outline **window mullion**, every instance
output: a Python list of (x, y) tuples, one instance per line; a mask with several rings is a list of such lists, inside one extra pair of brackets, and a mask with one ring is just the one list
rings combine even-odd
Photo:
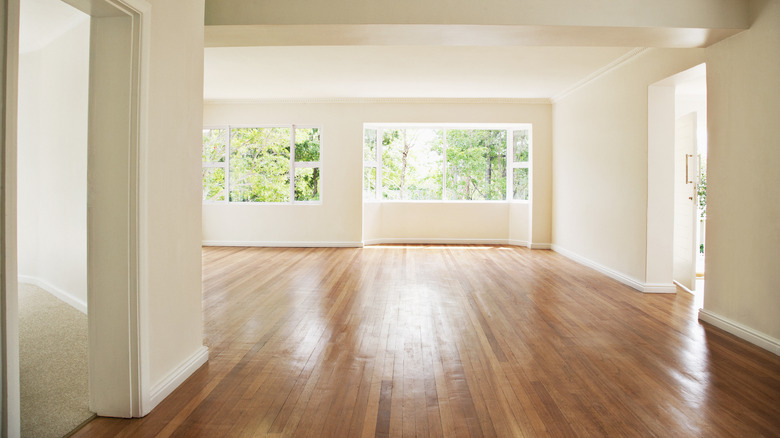
[(442, 200), (445, 201), (447, 200), (447, 188), (446, 190), (447, 184), (446, 185), (447, 177), (447, 152), (448, 148), (447, 133), (447, 129), (443, 129), (443, 144), (444, 146), (442, 163), (443, 161), (443, 169), (442, 173), (443, 177), (442, 182)]
[(515, 166), (514, 159), (514, 152), (513, 148), (514, 144), (513, 133), (515, 132), (511, 129), (507, 129), (507, 163), (506, 194), (506, 200), (512, 200), (514, 196), (513, 192), (514, 176), (514, 170)]
[(290, 167), (289, 176), (290, 182), (289, 191), (290, 201), (292, 204), (295, 200), (294, 195), (295, 197), (295, 125), (291, 125), (290, 134)]
[(377, 200), (381, 200), (382, 190), (382, 176), (383, 171), (382, 154), (383, 154), (382, 147), (382, 143), (381, 139), (383, 135), (383, 130), (379, 127), (377, 131), (375, 151), (376, 153), (376, 170), (375, 175), (376, 179), (375, 184), (375, 191), (376, 189), (375, 197)]
[(230, 200), (229, 196), (230, 192), (230, 153), (232, 137), (231, 132), (232, 127), (228, 125), (225, 130), (227, 137), (225, 144), (226, 144), (225, 155), (225, 177), (224, 198), (224, 202), (228, 203)]

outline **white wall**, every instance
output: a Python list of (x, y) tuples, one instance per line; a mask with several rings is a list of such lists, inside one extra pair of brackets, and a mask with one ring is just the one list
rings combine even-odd
[(21, 280), (35, 282), (80, 310), (86, 311), (87, 291), (86, 281), (87, 121), (89, 62), (89, 20), (86, 14), (80, 24), (38, 50), (22, 54), (20, 58), (18, 134), (18, 209), (19, 221), (18, 232), (19, 272)]
[(205, 359), (206, 350), (203, 346), (200, 222), (201, 194), (200, 151), (203, 108), (203, 0), (153, 0), (152, 11), (148, 138), (149, 154), (146, 158), (147, 210), (142, 217), (147, 226), (147, 263), (145, 267), (147, 278), (147, 293), (144, 298), (142, 326), (144, 353), (148, 361), (148, 381), (154, 402), (159, 402), (166, 392), (174, 388)]
[(708, 203), (706, 249), (706, 281), (703, 318), (726, 320), (726, 328), (738, 333), (740, 325), (765, 340), (752, 339), (780, 354), (780, 269), (780, 171), (780, 125), (777, 120), (780, 113), (780, 0), (750, 2), (755, 21), (750, 30), (707, 49), (709, 137), (708, 154)]
[(703, 62), (703, 49), (651, 49), (578, 89), (554, 104), (553, 114), (554, 132), (553, 165), (553, 242), (556, 249), (611, 272), (638, 288), (646, 286), (648, 175), (648, 85)]
[[(366, 206), (373, 204), (372, 208), (366, 208), (364, 215), (364, 227), (368, 230), (364, 234), (365, 243), (379, 242), (388, 243), (503, 243), (507, 243), (509, 238), (510, 204), (505, 202), (480, 202), (449, 202), (435, 203), (413, 202), (367, 202)], [(515, 222), (528, 224), (528, 213), (512, 218)], [(378, 222), (380, 228), (372, 234), (368, 232), (372, 227), (371, 222)], [(378, 210), (375, 214), (371, 214), (374, 209)]]
[(505, 103), (464, 103), (458, 100), (451, 103), (387, 103), (370, 101), (362, 103), (207, 103), (204, 110), (204, 125), (241, 125), (281, 123), (314, 124), (322, 126), (322, 205), (304, 205), (203, 204), (203, 241), (207, 244), (300, 244), (360, 245), (363, 241), (439, 241), (444, 240), (501, 241), (529, 239), (529, 210), (526, 205), (501, 203), (386, 203), (366, 202), (363, 209), (362, 190), (362, 166), (363, 124), (372, 122), (463, 123), (533, 123), (533, 141), (534, 173), (533, 200), (540, 206), (535, 211), (541, 230), (535, 237), (545, 244), (551, 241), (544, 225), (550, 222), (551, 110), (549, 104)]

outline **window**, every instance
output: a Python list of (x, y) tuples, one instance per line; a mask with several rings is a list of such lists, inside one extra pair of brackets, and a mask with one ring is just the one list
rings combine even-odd
[(378, 200), (462, 201), (483, 200), (529, 200), (531, 136), (531, 125), (413, 125), (405, 126), (377, 124), (364, 126), (364, 198)]
[(288, 125), (284, 126), (239, 127), (204, 128), (202, 157), (203, 197), (204, 202), (240, 202), (263, 203), (316, 202), (321, 200), (320, 153), (320, 128)]

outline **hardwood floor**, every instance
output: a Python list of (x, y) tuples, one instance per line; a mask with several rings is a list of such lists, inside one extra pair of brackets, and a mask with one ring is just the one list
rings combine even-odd
[(309, 437), (386, 436), (707, 436), (780, 436), (780, 357), (697, 321), (692, 297), (684, 292), (673, 295), (642, 294), (550, 251), (505, 247), (380, 246), (361, 249), (203, 248), (205, 344), (210, 348), (210, 361), (145, 418), (132, 420), (97, 418), (75, 436), (301, 436)]

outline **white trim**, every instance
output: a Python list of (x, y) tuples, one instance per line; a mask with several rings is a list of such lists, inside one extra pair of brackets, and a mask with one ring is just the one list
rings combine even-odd
[(673, 280), (673, 284), (679, 287), (685, 291), (691, 294), (695, 294), (695, 292), (686, 287), (679, 282), (675, 280)]
[(643, 286), (642, 292), (647, 293), (676, 293), (676, 288), (674, 283), (645, 283)]
[(358, 248), (363, 246), (362, 242), (347, 242), (331, 241), (232, 241), (210, 240), (203, 240), (201, 246), (218, 246), (241, 247), (341, 247)]
[(84, 314), (87, 314), (87, 303), (65, 290), (53, 285), (45, 280), (36, 277), (24, 275), (19, 275), (17, 280), (21, 283), (28, 283), (36, 286), (44, 290)]
[(445, 245), (508, 245), (509, 241), (506, 239), (467, 239), (445, 238), (379, 238), (373, 239), (364, 240), (363, 245), (396, 244), (422, 244)]
[(203, 365), (208, 361), (209, 351), (206, 346), (201, 346), (196, 352), (170, 373), (159, 382), (151, 387), (148, 403), (144, 403), (141, 415), (144, 416), (149, 413), (189, 377)]
[[(403, 122), (399, 123), (391, 122), (365, 122), (363, 128), (366, 129), (387, 130), (404, 129), (457, 130), (501, 130), (505, 131), (522, 130), (532, 131), (533, 123), (514, 123), (466, 122), (462, 123), (456, 122), (431, 123), (427, 122)], [(529, 134), (529, 146), (531, 140)]]
[(345, 97), (343, 98), (281, 98), (277, 99), (269, 98), (245, 99), (204, 99), (204, 104), (209, 105), (265, 104), (379, 104), (513, 104), (536, 105), (550, 105), (552, 101), (546, 98), (415, 98), (411, 97), (397, 98), (353, 98)]
[(556, 103), (560, 101), (570, 94), (605, 75), (620, 67), (649, 50), (651, 48), (643, 47), (637, 47), (616, 59), (610, 63), (595, 71), (565, 90), (557, 94), (550, 99), (551, 103)]
[(558, 245), (551, 245), (551, 249), (572, 260), (597, 271), (612, 278), (637, 290), (645, 293), (645, 284), (638, 280), (619, 272), (593, 261), (573, 252), (563, 248)]
[(741, 324), (737, 322), (704, 309), (700, 309), (698, 315), (699, 320), (705, 322), (723, 330), (746, 341), (769, 351), (776, 355), (780, 355), (780, 340)]
[(530, 249), (550, 249), (550, 244), (542, 243), (531, 243), (525, 240), (509, 239), (464, 239), (442, 238), (377, 238), (363, 241), (363, 245), (367, 246), (371, 245), (392, 244), (425, 244), (448, 245), (505, 245), (522, 247), (526, 247)]

